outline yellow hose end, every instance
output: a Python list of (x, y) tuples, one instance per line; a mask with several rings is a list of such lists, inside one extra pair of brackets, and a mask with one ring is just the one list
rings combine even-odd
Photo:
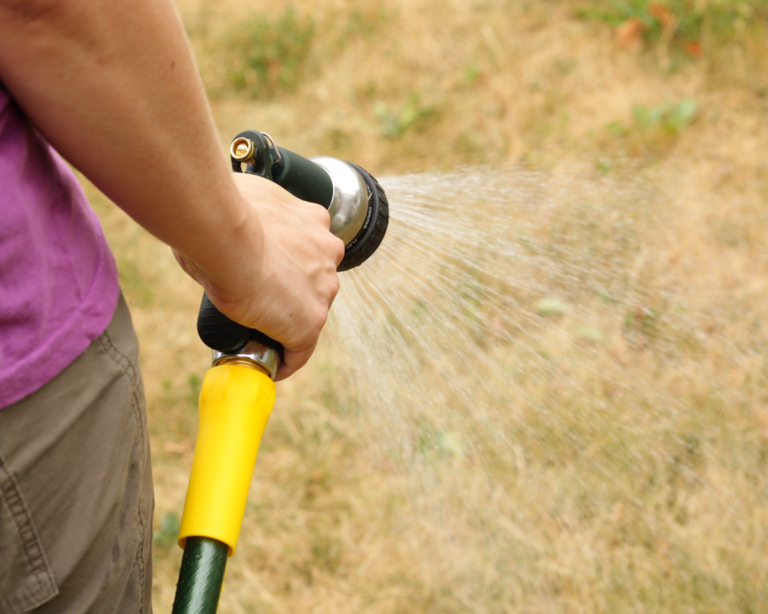
[(203, 381), (199, 402), (199, 428), (190, 479), (181, 524), (178, 542), (183, 549), (186, 538), (192, 536), (213, 538), (228, 544), (231, 557), (236, 549), (259, 445), (274, 404), (275, 388), (273, 381), (259, 369), (239, 364), (224, 364), (209, 369)]

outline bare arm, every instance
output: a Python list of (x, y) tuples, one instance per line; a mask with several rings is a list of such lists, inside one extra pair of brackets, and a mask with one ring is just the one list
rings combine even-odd
[(233, 319), (260, 329), (284, 343), (288, 352), (281, 376), (286, 376), (309, 359), (338, 286), (335, 268), (343, 254), (343, 245), (328, 232), (327, 214), (322, 208), (299, 201), (268, 181), (248, 176), (234, 181), (221, 150), (196, 67), (177, 14), (169, 0), (0, 0), (0, 79), (43, 135), (74, 165), (135, 220), (177, 251), (184, 268), (206, 287), (217, 306)]

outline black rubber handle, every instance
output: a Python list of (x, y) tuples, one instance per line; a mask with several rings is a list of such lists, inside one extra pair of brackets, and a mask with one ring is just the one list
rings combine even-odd
[(209, 347), (220, 352), (231, 353), (237, 352), (244, 347), (250, 336), (250, 329), (231, 320), (221, 313), (204, 293), (199, 311), (197, 323), (198, 334), (203, 342)]
[(197, 323), (198, 333), (202, 341), (209, 347), (222, 353), (236, 353), (242, 349), (248, 341), (255, 341), (277, 352), (282, 361), (284, 357), (284, 349), (281, 344), (260, 331), (248, 328), (235, 322), (227, 317), (218, 310), (204, 292), (201, 303)]

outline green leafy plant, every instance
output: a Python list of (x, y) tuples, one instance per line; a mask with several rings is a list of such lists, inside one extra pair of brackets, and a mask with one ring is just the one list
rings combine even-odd
[(180, 529), (181, 519), (178, 513), (174, 512), (168, 512), (162, 516), (159, 529), (154, 532), (153, 541), (156, 546), (164, 550), (169, 549), (176, 541)]
[(409, 95), (407, 100), (399, 110), (395, 111), (391, 111), (385, 103), (379, 103), (375, 105), (374, 111), (381, 123), (381, 131), (384, 136), (392, 138), (399, 137), (415, 124), (425, 118), (433, 114), (436, 110), (436, 106), (427, 106), (420, 104), (420, 97), (418, 93), (414, 92)]
[(475, 83), (482, 74), (481, 68), (476, 64), (470, 64), (465, 69), (463, 77), (462, 82), (465, 87), (468, 87)]
[(680, 133), (695, 121), (698, 113), (698, 103), (692, 99), (686, 99), (676, 103), (665, 103), (651, 106), (639, 105), (633, 106), (632, 111), (634, 123), (630, 126), (619, 122), (612, 122), (605, 126), (610, 135), (617, 137), (627, 137), (634, 134), (645, 140), (650, 139), (664, 142), (665, 138), (674, 137)]
[(187, 383), (188, 387), (186, 395), (186, 399), (187, 403), (192, 410), (197, 410), (202, 383), (200, 377), (195, 373), (190, 373), (187, 379)]
[(253, 97), (267, 98), (277, 91), (291, 90), (297, 86), (306, 67), (312, 46), (315, 30), (314, 20), (308, 17), (300, 17), (290, 8), (276, 17), (268, 15), (255, 15), (230, 33), (227, 53), (228, 59), (226, 73), (229, 82), (236, 90), (245, 91)]
[(650, 107), (639, 105), (633, 106), (633, 114), (636, 124), (644, 130), (660, 129), (668, 135), (674, 135), (680, 132), (694, 121), (696, 117), (698, 106), (695, 100), (687, 99), (678, 103), (657, 105)]

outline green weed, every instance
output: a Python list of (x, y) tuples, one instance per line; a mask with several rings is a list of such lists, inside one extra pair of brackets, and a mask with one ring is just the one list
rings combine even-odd
[(612, 160), (608, 158), (602, 157), (597, 159), (595, 163), (595, 167), (601, 176), (607, 176), (611, 169), (612, 169), (614, 164)]
[(569, 311), (569, 306), (563, 302), (555, 298), (543, 298), (536, 303), (535, 309), (538, 314), (542, 316), (557, 316), (565, 314)]
[(337, 21), (341, 26), (335, 42), (335, 47), (340, 50), (345, 49), (350, 41), (359, 38), (369, 41), (381, 27), (388, 22), (390, 15), (384, 7), (369, 3), (358, 3), (358, 6), (348, 6), (349, 14), (336, 16)]
[[(609, 123), (606, 127), (607, 132), (614, 137), (625, 140), (635, 141), (645, 149), (659, 149), (674, 141), (676, 137), (695, 122), (699, 114), (697, 102), (693, 98), (674, 103), (664, 103), (650, 106), (640, 105), (633, 105), (632, 110), (633, 121), (630, 125), (618, 122)], [(598, 170), (605, 174), (602, 169), (598, 164)]]
[(313, 19), (296, 15), (290, 8), (276, 17), (259, 14), (254, 15), (229, 34), (228, 57), (226, 72), (229, 84), (237, 91), (244, 92), (254, 98), (268, 98), (277, 92), (294, 89), (300, 81), (305, 70), (312, 46), (316, 27)]
[(665, 104), (648, 107), (640, 105), (633, 106), (633, 114), (636, 124), (644, 130), (660, 129), (665, 133), (669, 135), (677, 134), (694, 121), (697, 113), (697, 104), (695, 100), (687, 99), (675, 104)]
[(200, 394), (202, 382), (199, 376), (195, 373), (190, 373), (187, 380), (188, 390), (186, 396), (186, 401), (190, 408), (197, 411), (198, 405), (198, 401)]
[(168, 550), (171, 546), (175, 544), (179, 533), (181, 520), (179, 514), (174, 511), (164, 514), (161, 520), (159, 529), (156, 530), (153, 537), (153, 541), (155, 545), (163, 550)]
[(465, 69), (463, 77), (462, 82), (465, 87), (468, 87), (475, 83), (482, 74), (480, 67), (475, 64), (470, 64)]
[(418, 93), (412, 91), (407, 100), (399, 110), (394, 111), (390, 110), (386, 104), (381, 102), (374, 107), (374, 111), (381, 124), (381, 131), (382, 135), (390, 138), (395, 138), (402, 135), (413, 126), (425, 118), (435, 113), (437, 106), (422, 105), (420, 102), (420, 97)]

